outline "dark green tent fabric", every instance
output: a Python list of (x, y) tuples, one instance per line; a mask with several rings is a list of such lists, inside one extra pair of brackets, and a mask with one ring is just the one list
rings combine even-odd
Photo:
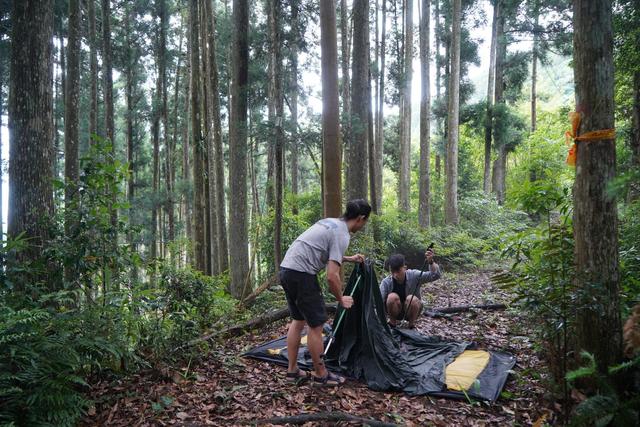
[[(427, 394), (457, 398), (465, 398), (465, 393), (447, 390), (445, 383), (445, 367), (465, 350), (476, 348), (472, 343), (441, 340), (436, 337), (425, 336), (414, 330), (392, 329), (387, 325), (384, 308), (375, 273), (369, 262), (355, 267), (344, 293), (349, 295), (358, 282), (354, 294), (354, 306), (348, 310), (339, 309), (335, 318), (339, 319), (343, 310), (345, 314), (326, 357), (326, 364), (329, 369), (340, 372), (354, 379), (364, 381), (373, 390), (400, 390), (413, 395)], [(477, 378), (475, 384), (465, 392), (468, 396), (493, 402), (498, 396), (515, 361), (514, 357), (506, 353), (490, 352), (489, 363)], [(286, 336), (264, 344), (246, 353), (245, 356), (287, 365)], [(298, 363), (304, 369), (312, 369), (311, 359), (305, 347), (301, 346), (298, 356)], [(331, 332), (327, 325), (325, 347)]]

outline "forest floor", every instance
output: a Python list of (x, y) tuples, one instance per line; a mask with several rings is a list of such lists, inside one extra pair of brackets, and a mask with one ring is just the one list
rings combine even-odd
[[(411, 397), (400, 392), (378, 392), (370, 390), (362, 383), (350, 381), (338, 388), (314, 388), (307, 385), (295, 386), (285, 382), (285, 369), (265, 362), (241, 358), (243, 352), (259, 344), (286, 334), (286, 320), (280, 321), (254, 333), (231, 338), (220, 344), (195, 368), (183, 368), (183, 374), (172, 380), (162, 379), (144, 372), (123, 379), (95, 384), (90, 395), (96, 401), (82, 425), (144, 426), (157, 425), (212, 425), (221, 426), (244, 425), (269, 418), (320, 412), (340, 412), (406, 426), (471, 426), (542, 425), (556, 421), (559, 406), (551, 401), (547, 390), (549, 370), (539, 356), (529, 326), (515, 311), (477, 311), (454, 314), (449, 318), (421, 317), (416, 328), (424, 334), (440, 336), (447, 339), (473, 341), (481, 348), (508, 351), (516, 356), (517, 363), (507, 382), (500, 398), (493, 404), (420, 396)], [(489, 271), (463, 274), (453, 274), (423, 287), (423, 299), (429, 308), (509, 301), (508, 295), (491, 283)], [(337, 424), (321, 420), (304, 424), (323, 426)], [(342, 422), (338, 425), (361, 425)]]

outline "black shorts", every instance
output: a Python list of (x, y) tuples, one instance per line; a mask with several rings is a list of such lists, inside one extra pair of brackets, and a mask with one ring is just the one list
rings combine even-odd
[(281, 268), (279, 275), (280, 283), (285, 292), (291, 316), (294, 320), (305, 320), (310, 327), (322, 326), (328, 319), (325, 303), (316, 275), (314, 275), (284, 268)]

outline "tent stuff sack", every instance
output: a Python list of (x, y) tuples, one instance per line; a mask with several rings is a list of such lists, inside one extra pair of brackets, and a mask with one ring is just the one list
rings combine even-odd
[[(372, 265), (368, 262), (355, 268), (350, 278), (344, 293), (348, 295), (353, 291), (354, 305), (348, 310), (338, 309), (335, 319), (339, 319), (344, 310), (343, 318), (334, 335), (334, 340), (326, 355), (325, 363), (329, 369), (365, 383), (373, 390), (400, 390), (412, 395), (430, 395), (462, 399), (469, 398), (493, 402), (498, 398), (509, 373), (515, 364), (515, 357), (505, 352), (477, 350), (474, 344), (467, 342), (446, 341), (436, 337), (425, 336), (414, 330), (391, 328), (387, 325), (384, 307), (377, 280)], [(287, 366), (286, 336), (265, 343), (247, 352), (244, 356)], [(312, 362), (306, 346), (306, 336), (303, 336), (298, 355), (298, 364), (303, 369), (312, 370)], [(324, 331), (325, 349), (333, 330), (325, 324)]]

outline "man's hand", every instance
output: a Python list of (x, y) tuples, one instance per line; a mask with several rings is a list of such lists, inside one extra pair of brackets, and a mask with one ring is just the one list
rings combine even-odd
[(345, 257), (344, 256), (345, 261), (349, 262), (358, 263), (363, 263), (365, 260), (365, 256), (361, 254), (354, 254), (356, 255)]
[(342, 296), (341, 301), (340, 299), (340, 304), (343, 308), (348, 309), (352, 307), (354, 301), (352, 297), (348, 296)]

